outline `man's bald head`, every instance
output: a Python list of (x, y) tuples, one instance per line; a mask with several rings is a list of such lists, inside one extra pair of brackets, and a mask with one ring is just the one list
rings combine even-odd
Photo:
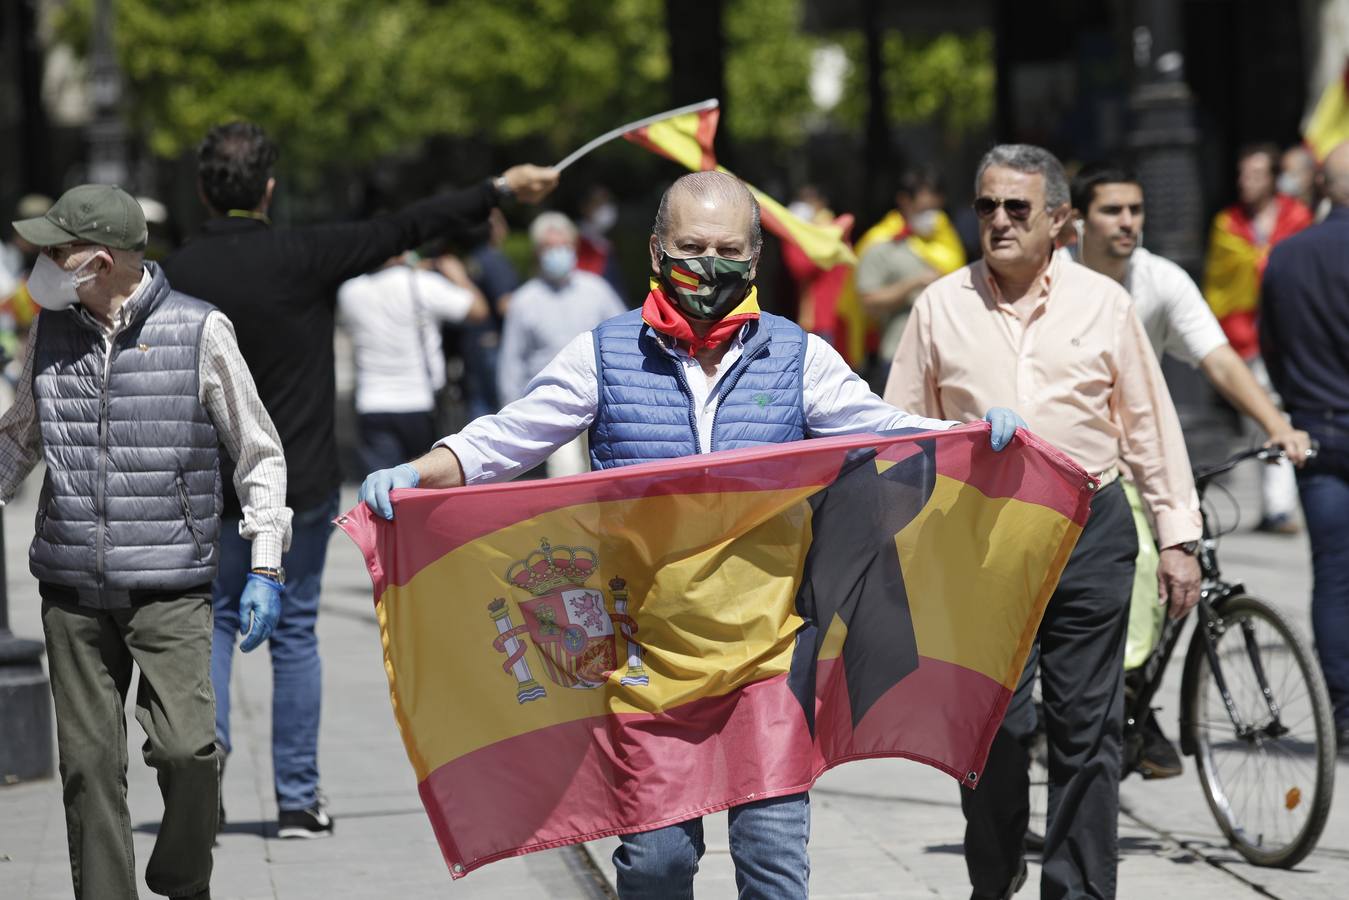
[(762, 238), (759, 203), (740, 179), (727, 173), (712, 171), (704, 171), (687, 174), (678, 179), (666, 190), (660, 202), (653, 230), (654, 238), (667, 247), (675, 227), (688, 225), (692, 220), (711, 215), (724, 221), (729, 219), (743, 221), (745, 236), (752, 255), (757, 257), (762, 245)]
[(1334, 204), (1340, 206), (1349, 206), (1349, 140), (1340, 143), (1329, 152), (1322, 163), (1321, 170), (1324, 191)]

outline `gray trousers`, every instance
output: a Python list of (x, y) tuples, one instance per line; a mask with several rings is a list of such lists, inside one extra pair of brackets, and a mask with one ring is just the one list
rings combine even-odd
[(1116, 893), (1118, 803), (1122, 745), (1123, 661), (1137, 537), (1130, 507), (1119, 482), (1102, 489), (1092, 499), (1090, 516), (1048, 606), (1037, 635), (1037, 643), (995, 739), (978, 789), (960, 791), (967, 826), (963, 848), (975, 898), (1001, 897), (1020, 867), (1029, 813), (1028, 748), (1037, 723), (1031, 690), (1039, 668), (1048, 751), (1049, 801), (1041, 886), (1042, 900), (1113, 900)]
[(131, 825), (126, 796), (127, 744), (124, 709), (134, 662), (141, 668), (135, 715), (146, 735), (143, 752), (146, 763), (156, 769), (165, 809), (146, 874), (147, 886), (156, 893), (174, 897), (189, 896), (208, 890), (218, 810), (218, 762), (214, 741), (214, 701), (209, 672), (212, 626), (209, 595), (193, 595), (104, 611), (44, 600), (42, 614), (57, 721), (59, 757), (74, 893), (77, 900), (133, 900), (138, 897)]

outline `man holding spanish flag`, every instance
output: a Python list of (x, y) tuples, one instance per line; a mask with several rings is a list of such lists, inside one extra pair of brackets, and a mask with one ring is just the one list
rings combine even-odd
[[(446, 488), (504, 480), (535, 465), (557, 447), (589, 430), (592, 469), (603, 469), (706, 453), (850, 433), (905, 428), (944, 430), (957, 423), (904, 414), (875, 396), (832, 348), (785, 318), (759, 312), (754, 281), (761, 243), (759, 205), (739, 178), (706, 170), (679, 178), (663, 197), (650, 241), (652, 287), (643, 308), (614, 318), (573, 340), (530, 384), (525, 396), (493, 416), (480, 418), (412, 463), (370, 474), (360, 496), (381, 517), (392, 519), (391, 490), (414, 487)], [(730, 809), (731, 848), (741, 897), (805, 898), (808, 890), (809, 799), (803, 792), (739, 803)], [(614, 859), (623, 898), (689, 897), (703, 847), (701, 821), (697, 816), (626, 836)], [(1011, 410), (999, 408), (988, 411), (993, 449), (1002, 449), (1022, 422)]]

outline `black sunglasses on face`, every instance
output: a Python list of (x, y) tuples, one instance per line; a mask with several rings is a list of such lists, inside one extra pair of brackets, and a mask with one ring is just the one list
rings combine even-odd
[(981, 218), (987, 218), (993, 215), (999, 207), (1004, 208), (1009, 218), (1018, 221), (1024, 221), (1029, 218), (1032, 210), (1032, 204), (1028, 200), (1012, 198), (997, 198), (985, 196), (980, 196), (973, 202), (973, 207), (977, 215)]

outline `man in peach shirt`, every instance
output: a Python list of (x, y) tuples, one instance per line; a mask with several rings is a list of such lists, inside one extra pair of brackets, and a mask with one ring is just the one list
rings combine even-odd
[(1181, 428), (1155, 357), (1128, 295), (1118, 283), (1051, 252), (1069, 216), (1069, 189), (1062, 166), (1051, 153), (1030, 145), (1000, 145), (985, 154), (975, 179), (983, 259), (934, 282), (918, 299), (894, 358), (885, 400), (923, 415), (970, 421), (991, 405), (1019, 409), (1033, 431), (1057, 445), (1100, 480), (1087, 525), (1047, 608), (1032, 655), (992, 748), (980, 789), (961, 793), (966, 820), (965, 854), (975, 898), (1009, 897), (1025, 880), (1023, 841), (1028, 818), (1027, 747), (1036, 719), (1030, 691), (1038, 667), (1049, 748), (1050, 805), (1045, 840), (1042, 897), (1113, 898), (1116, 889), (1118, 789), (1121, 761), (1123, 655), (1137, 537), (1118, 475), (1127, 465), (1155, 522), (1160, 545), (1159, 586), (1173, 616), (1182, 616), (1197, 602), (1200, 573), (1193, 553), (1202, 528)]

